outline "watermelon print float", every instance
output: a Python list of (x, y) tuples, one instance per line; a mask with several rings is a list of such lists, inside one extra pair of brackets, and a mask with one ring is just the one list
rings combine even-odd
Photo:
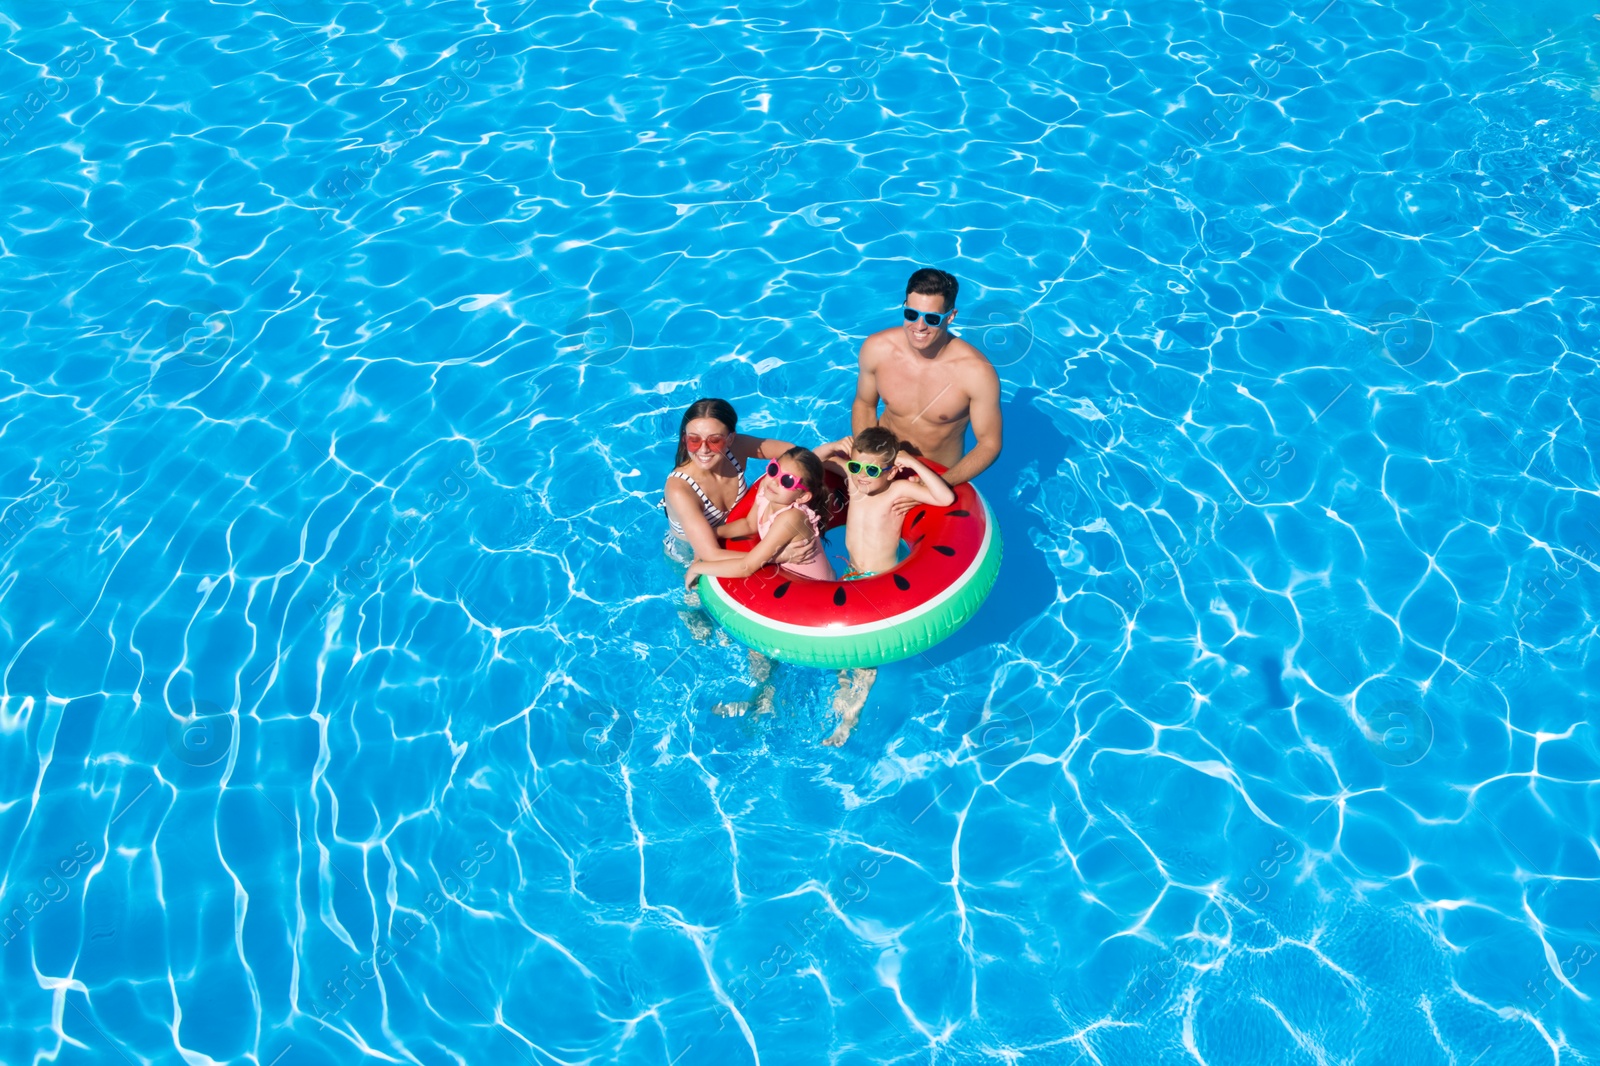
[[(753, 649), (779, 661), (806, 666), (839, 669), (879, 666), (917, 655), (944, 640), (970, 619), (990, 592), (1001, 564), (1001, 540), (993, 515), (971, 483), (955, 486), (956, 501), (946, 509), (920, 504), (905, 515), (900, 538), (911, 546), (908, 556), (892, 570), (851, 581), (820, 581), (801, 578), (772, 565), (747, 578), (700, 578), (701, 603), (729, 634)], [(759, 480), (728, 515), (731, 522), (747, 514), (759, 492)], [(754, 536), (726, 541), (729, 549), (748, 551), (758, 542)], [(828, 529), (844, 525), (846, 508), (841, 507), (829, 518)]]

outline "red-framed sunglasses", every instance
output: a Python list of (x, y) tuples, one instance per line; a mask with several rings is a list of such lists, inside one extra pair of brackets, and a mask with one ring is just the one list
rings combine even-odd
[(709, 445), (714, 450), (720, 450), (728, 439), (728, 434), (715, 434), (704, 436), (686, 433), (684, 439), (688, 452), (698, 452), (704, 444)]
[(786, 490), (793, 490), (803, 487), (803, 482), (801, 478), (795, 475), (781, 472), (778, 462), (774, 460), (769, 462), (766, 471), (767, 476), (776, 479), (781, 487)]

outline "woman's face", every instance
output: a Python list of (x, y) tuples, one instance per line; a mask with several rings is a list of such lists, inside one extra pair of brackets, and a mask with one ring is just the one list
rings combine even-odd
[[(778, 476), (765, 478), (763, 482), (763, 491), (770, 503), (782, 505), (807, 502), (812, 496), (803, 483), (804, 470), (796, 460), (786, 457), (776, 460), (779, 470)], [(790, 475), (790, 482), (794, 488), (783, 488), (784, 475)]]
[(717, 419), (708, 417), (691, 420), (685, 427), (684, 440), (691, 461), (701, 468), (708, 470), (718, 465), (731, 449), (732, 433), (726, 425)]

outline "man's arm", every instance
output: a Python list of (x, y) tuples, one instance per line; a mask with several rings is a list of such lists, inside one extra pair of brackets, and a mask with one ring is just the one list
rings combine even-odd
[(970, 396), (969, 417), (975, 440), (974, 447), (943, 475), (944, 481), (952, 487), (970, 481), (993, 463), (1002, 449), (1002, 418), (999, 404), (1000, 390), (998, 377), (992, 365), (983, 359), (981, 366), (975, 370), (967, 384)]
[(874, 347), (873, 338), (869, 337), (862, 345), (858, 358), (858, 378), (856, 394), (852, 406), (852, 436), (859, 434), (862, 430), (878, 425), (878, 413), (879, 395), (875, 375), (877, 360), (877, 353), (869, 351)]

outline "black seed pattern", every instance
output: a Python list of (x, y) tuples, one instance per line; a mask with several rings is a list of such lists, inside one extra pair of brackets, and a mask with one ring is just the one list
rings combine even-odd
[(946, 556), (953, 556), (955, 553), (955, 549), (951, 547), (943, 545), (935, 545), (934, 550), (939, 553)]
[(837, 606), (843, 606), (846, 602), (846, 592), (842, 585), (835, 590), (833, 598), (833, 603)]
[(791, 582), (785, 581), (775, 589), (773, 594), (775, 598), (782, 598), (790, 588)]
[(900, 574), (893, 574), (894, 583), (899, 590), (906, 591), (910, 589), (910, 582)]
[(970, 517), (970, 511), (963, 509), (958, 509), (946, 513), (952, 517)]
[(911, 524), (913, 528), (924, 518), (927, 512), (925, 511), (919, 511), (914, 517)]

